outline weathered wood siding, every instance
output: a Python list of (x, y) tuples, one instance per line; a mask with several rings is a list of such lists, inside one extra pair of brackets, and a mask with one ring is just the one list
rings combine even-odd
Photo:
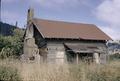
[(54, 63), (61, 64), (67, 62), (67, 56), (68, 52), (67, 54), (65, 47), (64, 46), (65, 43), (68, 43), (74, 45), (78, 45), (78, 44), (82, 46), (84, 45), (89, 47), (90, 45), (90, 47), (95, 46), (93, 47), (98, 47), (102, 52), (99, 57), (100, 59), (100, 63), (104, 63), (106, 62), (107, 48), (105, 42), (106, 41), (94, 41), (74, 40), (70, 39), (72, 40), (55, 39), (44, 39), (40, 32), (38, 31), (36, 27), (33, 26), (35, 25), (31, 25), (31, 27), (30, 25), (28, 29), (27, 27), (26, 36), (24, 42), (24, 54), (27, 54), (28, 56), (37, 55), (35, 54), (40, 55), (40, 58), (47, 61), (49, 63)]
[(47, 43), (47, 47), (48, 51), (47, 56), (47, 62), (50, 63), (55, 63), (60, 64), (58, 63), (62, 64), (60, 63), (65, 63), (66, 58), (65, 49), (63, 44), (58, 42), (59, 43)]
[[(66, 57), (67, 54), (65, 50), (65, 48), (63, 44), (63, 43), (67, 43), (76, 45), (80, 44), (78, 45), (92, 46), (98, 47), (102, 52), (101, 54), (100, 52), (99, 60), (100, 58), (100, 63), (106, 63), (107, 53), (107, 47), (105, 43), (101, 42), (88, 42), (74, 41), (75, 40), (71, 41), (66, 41), (68, 40), (61, 41), (57, 40), (59, 41), (53, 40), (55, 41), (51, 40), (48, 40), (47, 43), (47, 50), (48, 48), (47, 53), (48, 51), (47, 56), (47, 61), (49, 62), (56, 63), (54, 62), (62, 63), (66, 62), (67, 58), (66, 60), (67, 55)], [(61, 58), (58, 58), (59, 57)]]

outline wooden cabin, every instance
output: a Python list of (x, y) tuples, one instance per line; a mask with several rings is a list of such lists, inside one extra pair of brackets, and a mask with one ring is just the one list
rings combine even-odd
[(43, 19), (38, 19), (33, 17), (33, 9), (29, 9), (28, 11), (28, 15), (27, 26), (26, 31), (24, 37), (24, 53), (22, 57), (22, 59), (31, 61), (40, 62), (55, 63), (59, 64), (64, 63), (79, 63), (80, 61), (89, 62), (94, 62), (100, 64), (100, 63), (104, 63), (106, 62), (107, 50), (106, 42), (109, 40), (111, 40), (111, 38), (102, 31), (95, 25), (91, 24), (77, 23), (66, 22), (60, 21), (47, 20)]

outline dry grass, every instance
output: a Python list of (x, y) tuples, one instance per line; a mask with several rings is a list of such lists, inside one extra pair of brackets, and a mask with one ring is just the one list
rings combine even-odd
[(17, 68), (19, 72), (19, 76), (21, 77), (22, 81), (120, 81), (120, 61), (116, 61), (109, 63), (105, 65), (94, 65), (96, 64), (87, 65), (83, 63), (77, 64), (79, 65), (73, 64), (56, 65), (54, 64), (46, 64), (30, 63), (21, 63), (20, 61), (16, 60), (2, 60), (1, 62), (0, 60), (0, 65), (8, 67), (13, 67)]

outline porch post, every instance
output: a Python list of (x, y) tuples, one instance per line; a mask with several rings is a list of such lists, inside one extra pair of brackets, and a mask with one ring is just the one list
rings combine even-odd
[(99, 53), (94, 53), (95, 62), (98, 64), (100, 64), (100, 60)]
[(79, 57), (77, 52), (76, 54), (76, 61), (77, 65), (79, 61)]

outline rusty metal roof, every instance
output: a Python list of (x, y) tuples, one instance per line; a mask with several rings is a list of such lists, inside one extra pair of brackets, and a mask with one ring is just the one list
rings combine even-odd
[(33, 23), (41, 34), (42, 34), (44, 38), (63, 38), (78, 39), (93, 40), (111, 40), (111, 38), (102, 31), (96, 26), (92, 24), (75, 23), (74, 23), (59, 21), (55, 21), (40, 19), (33, 19)]

